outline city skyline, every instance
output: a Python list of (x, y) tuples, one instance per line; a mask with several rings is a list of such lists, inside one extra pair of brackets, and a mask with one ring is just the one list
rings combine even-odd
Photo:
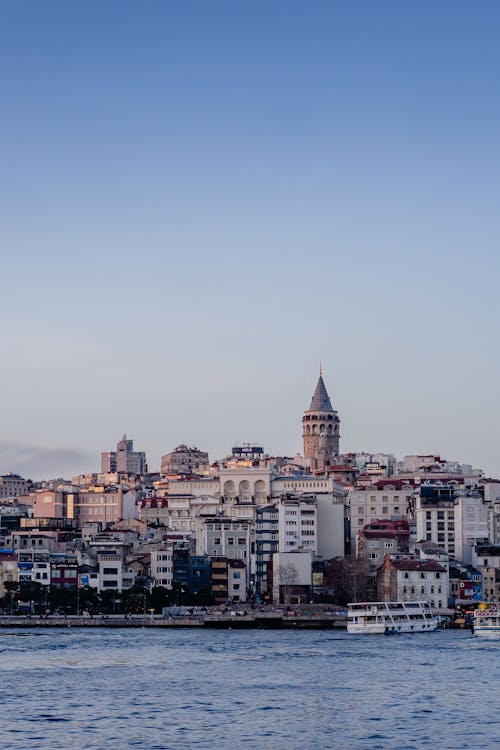
[[(51, 466), (67, 466), (66, 473), (72, 475), (99, 471), (100, 456), (109, 453), (101, 448), (95, 454), (62, 447), (12, 444), (0, 440), (0, 455), (7, 456), (7, 460), (13, 463), (14, 467), (3, 471), (23, 474), (32, 479), (48, 479), (64, 475), (64, 471), (50, 471)], [(230, 455), (232, 447), (248, 445), (258, 445), (272, 456), (287, 456), (292, 458), (297, 454), (309, 459), (311, 454), (305, 448), (305, 420), (311, 409), (325, 408), (329, 413), (332, 409), (331, 399), (324, 383), (322, 367), (320, 366), (319, 377), (313, 394), (311, 404), (305, 409), (302, 417), (301, 444), (295, 451), (273, 451), (271, 445), (267, 446), (261, 441), (243, 440), (234, 440), (226, 450), (222, 449), (219, 453), (208, 451), (209, 461), (214, 462), (221, 460)], [(378, 448), (365, 449), (361, 448), (344, 449), (340, 446), (332, 449), (331, 459), (334, 464), (336, 454), (359, 453), (377, 454), (382, 453), (395, 455), (396, 459), (402, 459), (406, 455), (412, 455), (412, 452), (399, 453)], [(161, 457), (182, 445), (204, 449), (204, 446), (192, 441), (179, 441), (167, 449), (161, 451)], [(144, 452), (149, 472), (158, 472), (160, 460), (151, 459), (147, 451)], [(456, 458), (445, 454), (441, 451), (420, 451), (415, 455), (436, 455), (445, 460), (456, 460)], [(135, 441), (134, 436), (124, 433), (120, 441)], [(135, 450), (143, 451), (142, 447), (136, 441)], [(471, 462), (464, 459), (457, 462), (467, 464)], [(337, 420), (337, 411), (334, 405), (333, 412)], [(473, 467), (483, 469), (483, 465)], [(101, 471), (111, 471), (109, 467)]]
[(4, 114), (0, 127), (3, 171), (0, 234), (5, 272), (0, 301), (4, 365), (1, 369), (0, 470), (50, 466), (64, 474), (97, 467), (99, 454), (126, 432), (156, 467), (163, 453), (183, 442), (200, 446), (213, 457), (225, 454), (235, 442), (258, 442), (273, 452), (293, 455), (301, 446), (300, 420), (322, 359), (329, 392), (341, 418), (341, 451), (368, 450), (396, 453), (435, 453), (485, 468), (487, 475), (500, 475), (498, 444), (500, 354), (494, 345), (498, 337), (499, 205), (500, 55), (497, 38), (500, 8), (496, 3), (443, 2), (431, 9), (391, 2), (372, 7), (362, 3), (271, 3), (251, 6), (114, 2), (76, 6), (54, 0), (41, 4), (29, 1), (1, 8), (0, 82)]

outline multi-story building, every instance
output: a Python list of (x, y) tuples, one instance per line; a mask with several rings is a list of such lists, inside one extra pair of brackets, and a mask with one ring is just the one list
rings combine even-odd
[(117, 551), (108, 550), (97, 552), (98, 582), (98, 591), (109, 589), (121, 591), (130, 588), (134, 585), (135, 577), (133, 573), (127, 571), (121, 554)]
[(0, 597), (5, 597), (7, 590), (5, 583), (18, 583), (18, 564), (17, 557), (13, 550), (8, 549), (0, 550)]
[(207, 556), (191, 556), (189, 563), (189, 577), (188, 584), (190, 593), (197, 596), (202, 596), (206, 597), (210, 596), (212, 584), (211, 577), (211, 559)]
[(9, 473), (4, 475), (0, 475), (0, 499), (16, 498), (23, 495), (26, 495), (28, 491), (28, 481), (17, 474)]
[(246, 571), (246, 564), (241, 560), (230, 560), (228, 562), (228, 599), (234, 602), (246, 602), (247, 596), (247, 589), (246, 582), (247, 578)]
[(317, 512), (316, 496), (306, 496), (296, 497), (289, 495), (284, 495), (278, 502), (278, 535), (280, 552), (307, 551), (316, 556), (318, 545)]
[(264, 595), (267, 591), (267, 569), (268, 563), (274, 553), (278, 551), (279, 542), (278, 511), (277, 504), (262, 506), (256, 509), (255, 536), (255, 590), (258, 595)]
[(413, 508), (414, 488), (412, 480), (397, 480), (393, 478), (388, 478), (361, 484), (353, 488), (350, 493), (351, 541), (354, 550), (357, 533), (365, 526), (381, 520), (412, 520)]
[(382, 601), (427, 601), (434, 607), (439, 609), (447, 607), (449, 582), (447, 569), (435, 561), (430, 559), (423, 560), (411, 559), (392, 559), (387, 555), (377, 572), (377, 600)]
[(229, 596), (229, 573), (228, 558), (223, 556), (211, 556), (211, 594), (215, 603), (223, 603), (227, 601)]
[(207, 471), (209, 466), (208, 453), (200, 450), (196, 447), (189, 447), (183, 444), (176, 447), (173, 451), (162, 456), (160, 472), (161, 475), (192, 474), (203, 474)]
[(472, 552), (472, 565), (475, 567), (492, 567), (500, 570), (500, 544), (492, 544), (478, 543), (474, 545)]
[(496, 602), (500, 601), (500, 569), (493, 567), (487, 566), (480, 569), (482, 576), (482, 600), (486, 602)]
[(172, 588), (173, 576), (173, 544), (168, 544), (156, 549), (151, 550), (151, 576), (154, 586), (167, 588), (168, 589)]
[(50, 490), (39, 490), (32, 494), (33, 514), (34, 518), (68, 518), (68, 493), (62, 490)]
[(488, 514), (488, 510), (479, 491), (475, 489), (461, 490), (455, 500), (454, 512), (455, 526), (455, 550), (456, 558), (466, 563), (472, 563), (472, 552), (474, 545), (478, 542), (488, 542)]
[(122, 519), (130, 519), (138, 517), (138, 511), (136, 503), (136, 493), (132, 491), (124, 492), (121, 487), (109, 487), (97, 486), (87, 488), (86, 490), (68, 494), (68, 517), (77, 519), (80, 523), (90, 521), (102, 523), (104, 528), (107, 524), (115, 523)]
[(483, 490), (484, 494), (484, 500), (485, 504), (488, 509), (488, 522), (489, 530), (488, 534), (489, 540), (492, 544), (500, 544), (500, 480), (493, 480), (489, 479), (484, 482)]
[(242, 560), (248, 567), (251, 557), (251, 544), (250, 540), (251, 526), (250, 522), (244, 520), (236, 521), (229, 518), (215, 516), (204, 518), (200, 525), (200, 532), (197, 536), (197, 554), (199, 555)]
[(50, 585), (55, 588), (62, 588), (67, 589), (72, 588), (76, 588), (78, 584), (78, 563), (76, 555), (70, 555), (62, 553), (52, 553), (50, 556)]
[(38, 550), (34, 549), (18, 550), (17, 555), (18, 559), (19, 579), (20, 583), (36, 582), (48, 587), (51, 582), (51, 575), (50, 554), (48, 550)]
[(386, 555), (392, 556), (398, 554), (409, 554), (409, 526), (408, 522), (404, 520), (399, 521), (387, 521), (375, 522), (366, 526), (358, 533), (357, 540), (357, 556), (367, 560), (371, 571), (377, 570), (383, 562)]
[(474, 489), (466, 489), (461, 485), (450, 483), (422, 484), (416, 503), (416, 521), (417, 539), (431, 541), (438, 544), (452, 556), (468, 564), (472, 561), (472, 549), (475, 543), (488, 540), (488, 510), (480, 493)]
[(418, 541), (431, 541), (438, 544), (452, 556), (456, 556), (455, 513), (455, 500), (457, 489), (456, 485), (443, 484), (439, 483), (435, 485), (422, 485), (416, 499), (416, 508), (415, 512), (416, 522), (416, 533)]
[(145, 452), (133, 451), (133, 440), (127, 439), (125, 434), (122, 439), (117, 444), (116, 451), (103, 452), (101, 455), (101, 471), (104, 473), (116, 472), (120, 473), (143, 474), (147, 471)]

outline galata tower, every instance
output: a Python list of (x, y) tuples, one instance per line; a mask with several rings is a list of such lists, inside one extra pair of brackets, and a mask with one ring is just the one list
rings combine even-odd
[(339, 430), (340, 420), (337, 413), (333, 408), (322, 377), (321, 369), (319, 377), (309, 408), (304, 414), (302, 419), (303, 431), (303, 442), (304, 458), (309, 459), (311, 471), (321, 471), (333, 463), (339, 454)]

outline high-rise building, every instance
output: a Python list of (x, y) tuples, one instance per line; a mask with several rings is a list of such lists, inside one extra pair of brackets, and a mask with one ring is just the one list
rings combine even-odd
[(101, 455), (101, 469), (102, 473), (112, 473), (117, 472), (121, 473), (144, 474), (147, 470), (145, 452), (133, 451), (133, 441), (124, 436), (117, 444), (116, 451), (103, 452)]
[(333, 463), (339, 453), (339, 430), (340, 420), (337, 413), (333, 408), (323, 380), (321, 371), (309, 408), (302, 417), (303, 432), (304, 458), (308, 460), (312, 471), (321, 471)]

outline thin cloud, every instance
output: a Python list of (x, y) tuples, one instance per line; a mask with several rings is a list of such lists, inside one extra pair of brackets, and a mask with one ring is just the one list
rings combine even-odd
[(25, 443), (5, 438), (0, 438), (0, 473), (13, 472), (34, 480), (56, 477), (69, 476), (83, 472), (95, 463), (95, 458), (88, 453), (75, 449)]

